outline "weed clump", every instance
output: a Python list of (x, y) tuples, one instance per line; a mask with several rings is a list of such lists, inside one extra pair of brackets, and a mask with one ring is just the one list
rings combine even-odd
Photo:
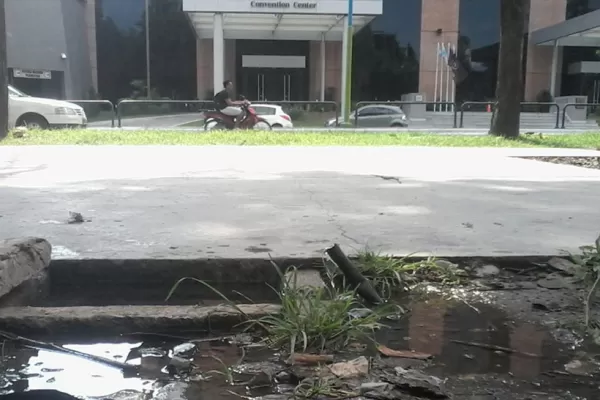
[(583, 281), (587, 288), (587, 294), (584, 300), (584, 323), (586, 328), (589, 329), (594, 337), (595, 341), (600, 342), (600, 322), (591, 320), (591, 308), (594, 298), (597, 294), (598, 287), (600, 286), (600, 235), (593, 245), (583, 246), (579, 247), (583, 254), (577, 255), (571, 254), (571, 258), (575, 264), (579, 267), (576, 271), (576, 277)]
[(381, 296), (385, 298), (390, 298), (395, 293), (408, 290), (411, 286), (421, 281), (436, 282), (443, 284), (459, 284), (464, 273), (455, 265), (444, 260), (439, 260), (434, 257), (430, 257), (420, 260), (411, 259), (411, 255), (401, 258), (394, 258), (390, 256), (378, 254), (368, 250), (358, 252), (356, 263), (360, 271), (366, 278), (370, 280)]
[(279, 348), (289, 348), (290, 352), (299, 351), (336, 351), (342, 349), (352, 342), (372, 341), (374, 332), (383, 326), (379, 321), (388, 316), (398, 313), (399, 308), (391, 305), (380, 307), (372, 310), (364, 308), (358, 301), (355, 292), (351, 291), (341, 292), (332, 287), (319, 288), (305, 287), (297, 287), (295, 269), (292, 269), (283, 280), (282, 288), (278, 293), (282, 305), (281, 312), (277, 314), (265, 316), (252, 322), (266, 331), (269, 345)]
[(282, 285), (280, 289), (271, 288), (277, 293), (282, 306), (279, 312), (256, 319), (252, 319), (224, 295), (206, 282), (193, 278), (181, 278), (171, 289), (167, 298), (171, 297), (183, 281), (191, 280), (201, 284), (211, 290), (245, 318), (246, 330), (257, 328), (265, 333), (264, 340), (270, 347), (281, 349), (290, 353), (297, 351), (309, 352), (339, 351), (352, 342), (374, 342), (374, 332), (384, 326), (380, 321), (385, 318), (398, 315), (403, 312), (401, 307), (394, 305), (385, 305), (372, 309), (365, 308), (357, 299), (356, 291), (339, 291), (334, 286), (321, 288), (297, 286), (296, 269), (292, 267), (284, 275), (276, 265), (275, 267), (281, 277)]

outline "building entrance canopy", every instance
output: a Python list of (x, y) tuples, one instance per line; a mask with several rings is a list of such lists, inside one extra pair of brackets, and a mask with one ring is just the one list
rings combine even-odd
[(533, 43), (537, 45), (556, 46), (600, 47), (600, 9), (569, 20), (532, 32), (530, 38)]
[[(183, 11), (186, 12), (199, 38), (214, 38), (215, 26), (215, 14), (222, 14), (223, 39), (284, 40), (315, 40), (342, 41), (344, 33), (344, 18), (347, 13), (348, 0), (183, 0)], [(354, 24), (356, 31), (368, 24), (375, 17), (382, 14), (382, 0), (354, 0)]]

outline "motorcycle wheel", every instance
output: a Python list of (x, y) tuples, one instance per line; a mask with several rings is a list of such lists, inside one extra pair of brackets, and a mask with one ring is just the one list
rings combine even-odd
[(220, 121), (216, 120), (207, 120), (204, 125), (204, 129), (205, 131), (218, 130), (227, 130), (227, 128), (225, 124)]
[(253, 127), (254, 130), (268, 131), (272, 130), (272, 126), (267, 122), (263, 120), (261, 120), (257, 122), (256, 123)]

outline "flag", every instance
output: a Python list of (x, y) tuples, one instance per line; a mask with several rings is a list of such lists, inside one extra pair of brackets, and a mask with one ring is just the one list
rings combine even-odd
[(456, 52), (453, 48), (450, 48), (449, 54), (447, 59), (448, 65), (452, 70), (452, 71), (456, 73), (457, 69), (458, 71), (459, 65), (458, 58)]

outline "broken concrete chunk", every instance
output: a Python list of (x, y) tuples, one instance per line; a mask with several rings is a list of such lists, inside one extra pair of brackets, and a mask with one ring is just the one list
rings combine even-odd
[(482, 278), (487, 277), (498, 275), (500, 273), (500, 269), (494, 265), (488, 264), (489, 265), (484, 265), (477, 268), (476, 268), (474, 272), (475, 276)]
[(397, 366), (395, 369), (396, 375), (387, 374), (381, 377), (382, 380), (395, 385), (397, 389), (408, 394), (414, 394), (420, 397), (441, 398), (441, 399), (449, 397), (442, 380), (434, 376), (427, 375), (421, 372), (414, 370), (407, 370)]
[(548, 289), (552, 290), (565, 289), (572, 289), (573, 285), (571, 281), (561, 276), (557, 272), (552, 274), (548, 275), (544, 278), (537, 281), (538, 286)]
[(156, 390), (153, 395), (152, 400), (185, 400), (189, 399), (188, 394), (189, 384), (184, 382), (174, 382), (166, 385)]
[(369, 362), (367, 358), (362, 356), (353, 360), (345, 362), (336, 363), (330, 366), (329, 367), (330, 371), (335, 375), (340, 378), (351, 378), (363, 376), (367, 375), (369, 371)]
[(186, 342), (188, 343), (183, 343), (174, 347), (173, 350), (173, 354), (180, 357), (187, 358), (192, 357), (196, 350), (196, 347), (194, 343), (192, 343)]
[(81, 213), (77, 212), (71, 212), (70, 210), (69, 215), (68, 223), (71, 224), (83, 223), (84, 221), (84, 219)]
[(0, 240), (0, 296), (3, 296), (22, 283), (39, 275), (42, 271), (48, 267), (51, 259), (51, 244), (44, 239), (31, 237), (29, 238)]
[(573, 375), (582, 376), (591, 376), (597, 373), (600, 369), (600, 367), (594, 363), (584, 360), (573, 360), (565, 365), (565, 370), (569, 373)]
[(576, 273), (577, 265), (570, 261), (562, 258), (554, 257), (549, 260), (548, 263), (549, 266), (557, 270), (565, 273), (570, 275), (574, 275)]
[(391, 386), (393, 386), (385, 382), (365, 382), (367, 383), (362, 383), (359, 388), (360, 392), (361, 393), (365, 393), (377, 390), (386, 388)]
[(285, 278), (286, 282), (288, 282), (292, 285), (295, 283), (296, 288), (324, 288), (325, 284), (322, 279), (319, 271), (315, 269), (305, 269), (301, 270), (291, 270), (286, 273)]

